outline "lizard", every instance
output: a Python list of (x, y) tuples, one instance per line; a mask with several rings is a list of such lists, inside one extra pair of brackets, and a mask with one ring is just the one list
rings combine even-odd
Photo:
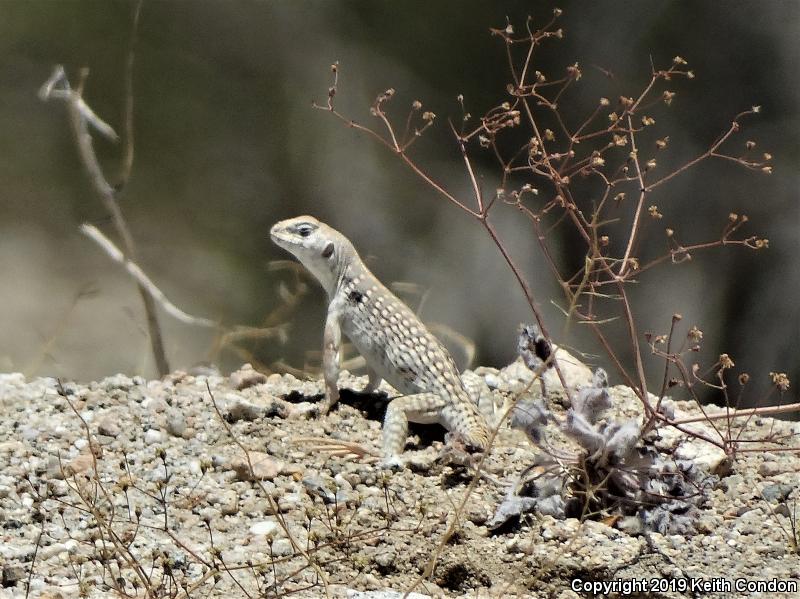
[(369, 375), (365, 392), (373, 392), (384, 379), (401, 394), (389, 402), (383, 426), (382, 453), (384, 466), (403, 466), (402, 453), (408, 433), (408, 423), (438, 423), (459, 437), (471, 451), (484, 451), (488, 444), (488, 432), (485, 420), (472, 399), (451, 356), (441, 342), (425, 327), (416, 314), (379, 281), (365, 265), (353, 245), (346, 236), (311, 216), (300, 216), (276, 223), (269, 232), (273, 242), (293, 255), (317, 280), (326, 292), (329, 302), (323, 337), (323, 372), (325, 396), (319, 407), (320, 414), (326, 414), (339, 400), (338, 377), (341, 359), (340, 352), (343, 332), (366, 361)]

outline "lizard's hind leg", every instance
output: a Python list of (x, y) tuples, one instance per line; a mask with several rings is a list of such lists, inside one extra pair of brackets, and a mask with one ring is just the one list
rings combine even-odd
[(398, 397), (392, 400), (388, 405), (383, 428), (383, 465), (391, 467), (404, 465), (401, 457), (408, 434), (409, 421), (426, 424), (440, 422), (440, 412), (447, 403), (441, 396), (433, 393), (422, 393)]

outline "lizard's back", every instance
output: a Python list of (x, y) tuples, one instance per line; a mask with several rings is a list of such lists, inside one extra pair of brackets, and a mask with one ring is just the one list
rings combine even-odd
[(470, 401), (467, 393), (463, 386), (452, 358), (412, 311), (390, 291), (365, 267), (354, 265), (344, 274), (341, 287), (344, 332), (376, 373), (403, 394), (430, 392), (439, 394), (456, 401), (462, 399)]

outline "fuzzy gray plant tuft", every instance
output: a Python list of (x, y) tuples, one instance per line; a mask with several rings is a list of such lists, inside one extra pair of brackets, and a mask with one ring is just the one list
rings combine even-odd
[[(524, 399), (517, 404), (511, 414), (511, 426), (524, 432), (530, 441), (543, 451), (532, 465), (509, 485), (506, 495), (488, 524), (494, 530), (511, 519), (533, 511), (559, 518), (570, 517), (588, 518), (614, 517), (619, 526), (631, 532), (655, 531), (665, 534), (691, 535), (708, 491), (719, 479), (704, 473), (691, 461), (673, 459), (656, 448), (657, 433), (651, 431), (643, 437), (637, 420), (616, 421), (607, 414), (612, 405), (606, 372), (598, 367), (594, 374), (592, 383), (578, 390), (573, 403), (563, 418), (556, 417), (541, 399)], [(533, 326), (520, 329), (519, 352), (530, 368), (529, 361), (539, 367), (544, 362), (534, 360), (538, 329)], [(578, 450), (572, 453), (550, 445), (547, 432), (549, 426), (557, 426)]]

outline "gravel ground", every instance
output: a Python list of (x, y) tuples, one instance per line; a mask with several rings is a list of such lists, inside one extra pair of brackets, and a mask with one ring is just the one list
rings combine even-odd
[[(146, 596), (144, 587), (166, 596), (219, 597), (325, 596), (342, 597), (397, 597), (410, 588), (422, 596), (465, 596), (580, 597), (605, 595), (644, 597), (798, 597), (799, 591), (737, 592), (736, 580), (800, 584), (800, 558), (790, 542), (792, 498), (797, 498), (800, 466), (796, 453), (743, 453), (732, 464), (710, 445), (684, 439), (674, 430), (664, 430), (662, 442), (721, 476), (697, 522), (698, 533), (689, 537), (651, 533), (632, 535), (599, 521), (560, 520), (529, 514), (492, 532), (486, 525), (506, 491), (503, 484), (532, 463), (536, 451), (520, 432), (502, 427), (484, 467), (486, 476), (474, 481), (469, 469), (443, 449), (444, 431), (436, 426), (414, 426), (407, 450), (412, 457), (410, 467), (400, 472), (385, 471), (369, 460), (337, 455), (311, 437), (380, 448), (380, 420), (386, 405), (386, 395), (345, 392), (340, 406), (325, 417), (314, 417), (312, 404), (322, 396), (322, 381), (301, 381), (289, 375), (264, 376), (245, 368), (228, 377), (180, 373), (153, 382), (119, 375), (86, 385), (64, 381), (62, 397), (55, 379), (26, 380), (20, 373), (0, 375), (0, 558), (2, 569), (1, 597), (110, 597), (120, 588), (131, 596)], [(523, 389), (532, 375), (520, 362), (503, 369), (478, 368), (498, 407), (506, 392)], [(799, 424), (754, 417), (744, 437), (793, 436), (787, 443), (798, 446)], [(631, 417), (641, 408), (629, 389), (613, 387), (614, 413)], [(344, 373), (340, 382), (346, 389), (362, 389), (367, 380)], [(678, 417), (698, 414), (693, 405), (676, 402)], [(577, 383), (588, 376), (579, 366), (573, 374)], [(453, 515), (464, 502), (457, 524)]]

